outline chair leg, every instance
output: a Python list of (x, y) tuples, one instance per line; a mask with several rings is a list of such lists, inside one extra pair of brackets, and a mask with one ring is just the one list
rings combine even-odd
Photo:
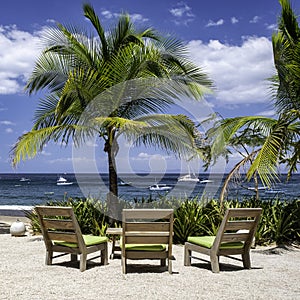
[(171, 275), (172, 273), (172, 259), (168, 258), (168, 271)]
[(82, 253), (80, 256), (80, 271), (82, 272), (86, 270), (87, 256), (87, 254), (86, 253)]
[(163, 267), (166, 266), (166, 259), (162, 259), (159, 261), (161, 261), (160, 265)]
[(77, 261), (77, 254), (71, 254), (71, 261)]
[(190, 251), (186, 245), (184, 247), (184, 266), (191, 266), (191, 256), (192, 254), (191, 249)]
[(46, 251), (46, 256), (45, 263), (46, 265), (50, 265), (52, 264), (53, 252), (54, 251)]
[(210, 255), (211, 264), (211, 268), (213, 273), (218, 273), (220, 272), (219, 265), (219, 257), (217, 255), (213, 254)]
[(127, 261), (125, 257), (123, 255), (121, 259), (122, 269), (122, 273), (125, 274), (127, 273), (127, 268), (126, 267)]
[(104, 248), (105, 249), (101, 250), (101, 264), (106, 265), (108, 264), (108, 251), (107, 242), (104, 246)]
[(243, 264), (244, 268), (249, 269), (251, 269), (251, 267), (250, 254), (251, 253), (247, 252), (246, 253), (242, 255)]

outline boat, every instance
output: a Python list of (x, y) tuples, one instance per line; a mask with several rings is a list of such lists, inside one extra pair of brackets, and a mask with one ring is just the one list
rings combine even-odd
[(194, 175), (189, 173), (190, 174), (183, 175), (179, 177), (178, 177), (177, 181), (180, 182), (198, 182), (200, 181), (199, 178)]
[(192, 174), (190, 170), (190, 168), (188, 165), (188, 174), (184, 175), (178, 177), (177, 181), (180, 182), (197, 182), (201, 181), (199, 179), (194, 173)]
[(133, 183), (129, 182), (120, 181), (119, 184), (121, 186), (128, 186), (132, 184)]
[(28, 182), (31, 180), (29, 178), (23, 177), (20, 179), (20, 182)]
[(213, 181), (214, 180), (204, 179), (199, 181), (201, 182), (199, 183), (212, 183)]
[(149, 186), (149, 190), (154, 191), (164, 191), (172, 189), (172, 187), (170, 186), (165, 185), (167, 184), (156, 184)]
[(259, 186), (257, 187), (247, 187), (248, 190), (256, 191), (257, 190), (265, 190), (269, 188), (266, 186)]
[(62, 186), (71, 185), (74, 183), (72, 182), (68, 182), (67, 179), (63, 178), (65, 177), (60, 176), (57, 181), (57, 185), (61, 186), (64, 185)]

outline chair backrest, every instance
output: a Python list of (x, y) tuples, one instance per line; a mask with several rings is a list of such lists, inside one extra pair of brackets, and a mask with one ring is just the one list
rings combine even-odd
[(74, 243), (78, 244), (78, 248), (82, 250), (85, 246), (80, 228), (75, 215), (72, 207), (48, 206), (36, 206), (35, 210), (38, 216), (42, 232), (46, 246), (49, 249), (53, 245), (54, 241), (70, 243)]
[(261, 208), (229, 208), (226, 212), (217, 234), (213, 247), (215, 250), (219, 248), (222, 243), (241, 242), (245, 243), (243, 249), (250, 249), (259, 221), (262, 210)]
[(170, 250), (172, 248), (173, 234), (173, 209), (124, 209), (122, 213), (122, 220), (123, 239), (122, 241), (124, 249), (126, 244), (168, 244)]

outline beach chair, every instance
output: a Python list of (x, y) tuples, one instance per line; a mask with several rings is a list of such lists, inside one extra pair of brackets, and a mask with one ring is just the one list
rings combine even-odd
[(166, 259), (168, 262), (168, 270), (171, 275), (172, 273), (172, 253), (173, 231), (173, 209), (124, 209), (122, 213), (122, 230), (121, 251), (122, 271), (125, 275), (127, 272), (127, 260), (129, 259), (133, 260), (150, 259), (160, 259), (160, 266), (166, 266)]
[(188, 237), (184, 247), (184, 266), (191, 266), (191, 256), (193, 251), (205, 254), (210, 256), (210, 259), (212, 272), (217, 273), (220, 271), (219, 266), (219, 256), (238, 255), (242, 255), (242, 259), (244, 268), (251, 269), (250, 254), (250, 249), (255, 234), (262, 210), (261, 208), (229, 208), (226, 212), (221, 224), (216, 235), (217, 236), (200, 236), (198, 237), (194, 236)]
[[(81, 231), (72, 207), (46, 206), (36, 206), (35, 209), (38, 217), (46, 248), (46, 259), (45, 261), (46, 265), (52, 265), (53, 252), (58, 252), (67, 254), (71, 254), (71, 261), (77, 261), (77, 255), (80, 255), (80, 271), (85, 271), (86, 269), (87, 255), (100, 250), (101, 258), (101, 263), (105, 265), (108, 263), (108, 253), (107, 244), (108, 238), (106, 237), (87, 235), (82, 235)], [(56, 257), (62, 256), (60, 255)]]

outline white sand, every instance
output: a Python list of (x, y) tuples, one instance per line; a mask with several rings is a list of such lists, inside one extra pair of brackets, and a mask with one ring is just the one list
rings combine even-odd
[[(122, 275), (120, 259), (109, 260), (109, 264), (105, 266), (99, 265), (99, 257), (88, 263), (88, 269), (84, 272), (80, 272), (77, 263), (56, 264), (69, 259), (69, 255), (55, 260), (53, 266), (44, 265), (45, 255), (45, 246), (40, 237), (33, 236), (13, 237), (8, 234), (0, 234), (0, 299), (25, 299), (100, 299), (300, 299), (300, 250), (296, 248), (282, 251), (278, 254), (272, 254), (264, 248), (255, 249), (251, 251), (252, 269), (248, 270), (242, 269), (242, 262), (221, 257), (221, 271), (218, 275), (211, 272), (209, 264), (193, 258), (191, 267), (183, 267), (183, 246), (174, 246), (173, 252), (176, 259), (173, 263), (174, 274), (170, 275), (164, 268), (159, 267), (159, 261), (150, 262), (156, 267), (136, 265), (143, 261), (128, 261), (135, 264), (128, 269), (128, 274)], [(200, 258), (207, 259), (205, 255)], [(92, 253), (89, 257), (93, 257)]]

